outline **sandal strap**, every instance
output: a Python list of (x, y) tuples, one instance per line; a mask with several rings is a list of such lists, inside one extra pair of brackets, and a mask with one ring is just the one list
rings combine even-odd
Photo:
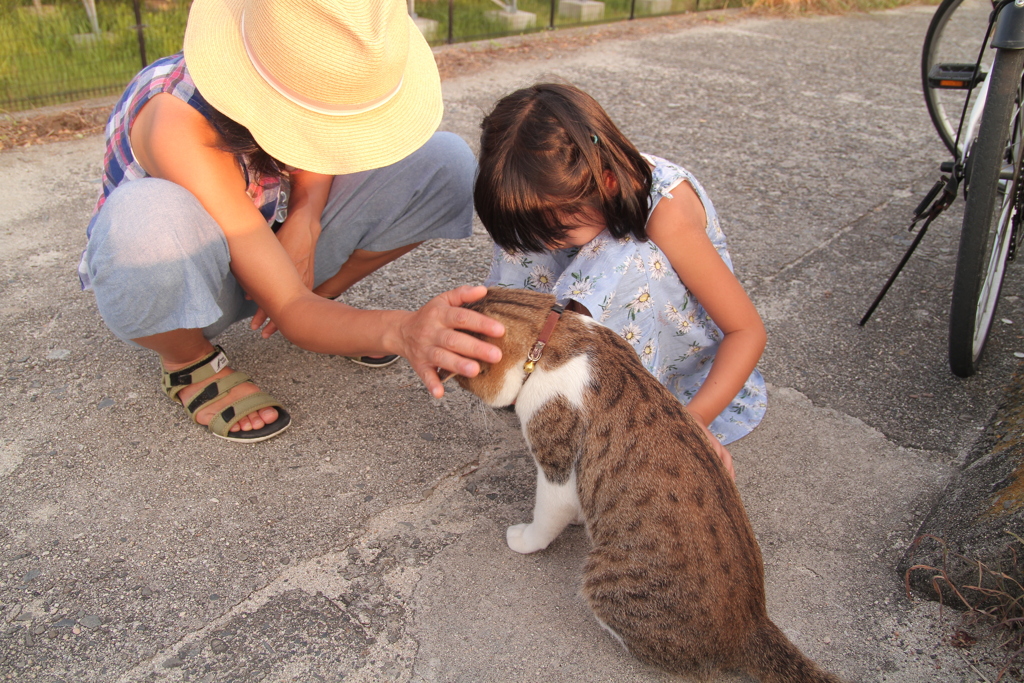
[(172, 399), (176, 399), (178, 393), (184, 388), (190, 385), (210, 378), (229, 364), (228, 358), (220, 346), (216, 345), (211, 353), (192, 365), (177, 371), (171, 372), (164, 371), (162, 375), (162, 387), (165, 393)]
[(208, 384), (197, 394), (184, 407), (194, 422), (199, 411), (226, 396), (231, 389), (243, 383), (250, 381), (250, 377), (243, 372), (235, 371), (228, 375)]
[(244, 417), (261, 409), (271, 407), (284, 409), (282, 405), (270, 395), (261, 391), (247, 396), (231, 404), (212, 419), (208, 427), (209, 431), (219, 436), (227, 436), (231, 428)]

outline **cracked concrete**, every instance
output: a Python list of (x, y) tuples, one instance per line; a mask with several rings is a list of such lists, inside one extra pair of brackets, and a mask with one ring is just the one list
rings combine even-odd
[[(283, 437), (247, 448), (211, 439), (159, 392), (156, 360), (116, 342), (101, 324), (91, 296), (78, 290), (75, 267), (96, 192), (102, 141), (90, 138), (0, 154), (0, 175), (10, 197), (0, 218), (0, 396), (0, 679), (49, 681), (668, 681), (670, 677), (636, 663), (599, 628), (578, 596), (579, 573), (588, 545), (582, 529), (572, 527), (545, 552), (520, 557), (504, 546), (504, 528), (530, 517), (534, 471), (511, 413), (490, 411), (456, 388), (442, 400), (431, 400), (404, 363), (378, 371), (296, 349), (279, 337), (264, 342), (239, 325), (219, 338), (235, 364), (289, 406), (296, 425)], [(736, 267), (767, 323), (770, 342), (761, 366), (770, 386), (768, 415), (754, 434), (732, 446), (740, 489), (764, 553), (770, 614), (798, 645), (828, 668), (856, 681), (954, 682), (992, 680), (1005, 658), (983, 628), (963, 627), (934, 603), (907, 600), (896, 564), (924, 518), (986, 428), (1022, 349), (1021, 273), (1012, 268), (998, 326), (982, 373), (966, 382), (951, 377), (945, 365), (945, 323), (957, 215), (940, 220), (867, 328), (855, 324), (903, 250), (906, 220), (945, 157), (918, 94), (917, 49), (932, 9), (911, 7), (875, 14), (777, 20), (727, 12), (719, 22), (595, 45), (541, 59), (509, 62), (444, 83), (447, 111), (443, 127), (474, 141), (480, 117), (500, 94), (540, 79), (569, 79), (593, 93), (641, 149), (679, 161), (703, 180), (721, 215)], [(491, 250), (480, 229), (469, 241), (428, 244), (361, 283), (346, 298), (365, 307), (413, 307), (450, 286), (484, 279)], [(969, 628), (981, 642), (967, 650), (948, 645), (957, 628)]]

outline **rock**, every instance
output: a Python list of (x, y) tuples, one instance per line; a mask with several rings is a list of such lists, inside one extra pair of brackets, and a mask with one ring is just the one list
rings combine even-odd
[(83, 626), (90, 629), (94, 629), (99, 627), (102, 623), (102, 621), (100, 617), (96, 615), (88, 615), (81, 618), (78, 623)]

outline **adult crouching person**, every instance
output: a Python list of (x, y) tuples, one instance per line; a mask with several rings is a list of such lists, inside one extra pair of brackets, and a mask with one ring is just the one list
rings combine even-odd
[(212, 434), (234, 441), (253, 442), (275, 437), (290, 425), (289, 412), (242, 373), (234, 371), (223, 351), (209, 341), (234, 322), (250, 317), (265, 339), (278, 330), (303, 349), (352, 357), (372, 366), (405, 356), (434, 397), (444, 394), (437, 368), (472, 376), (480, 370), (476, 360), (497, 361), (499, 349), (459, 330), (501, 336), (501, 324), (460, 307), (484, 295), (483, 287), (461, 287), (438, 296), (417, 311), (356, 309), (332, 300), (358, 280), (431, 238), (467, 238), (471, 233), (474, 159), (466, 144), (455, 135), (435, 132), (442, 115), (440, 83), (432, 52), (406, 12), (405, 0), (194, 0), (187, 23), (183, 52), (154, 62), (134, 77), (108, 121), (102, 192), (88, 230), (88, 241), (79, 269), (83, 287), (94, 291), (101, 317), (118, 338), (157, 352), (162, 366), (164, 391)]

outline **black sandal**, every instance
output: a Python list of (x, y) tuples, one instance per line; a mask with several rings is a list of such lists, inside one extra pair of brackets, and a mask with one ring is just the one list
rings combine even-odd
[(381, 357), (362, 356), (360, 357), (345, 357), (353, 362), (367, 367), (378, 368), (385, 367), (392, 364), (398, 360), (400, 356), (396, 354), (392, 354)]

